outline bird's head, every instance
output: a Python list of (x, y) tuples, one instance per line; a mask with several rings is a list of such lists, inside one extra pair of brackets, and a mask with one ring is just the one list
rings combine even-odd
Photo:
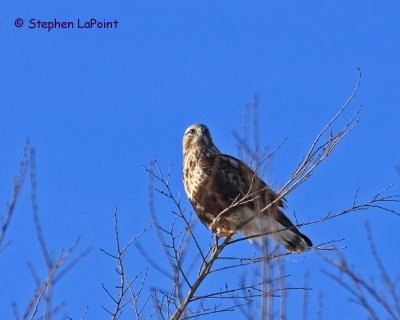
[(195, 124), (188, 127), (185, 132), (183, 138), (183, 150), (184, 154), (193, 148), (207, 148), (211, 152), (215, 153), (219, 153), (218, 149), (216, 148), (214, 144), (208, 128), (202, 124)]

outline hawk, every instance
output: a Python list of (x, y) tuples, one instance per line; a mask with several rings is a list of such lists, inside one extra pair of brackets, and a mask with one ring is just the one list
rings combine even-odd
[(207, 127), (202, 124), (193, 124), (186, 129), (183, 139), (183, 180), (186, 193), (200, 220), (218, 237), (225, 237), (237, 232), (241, 233), (262, 246), (265, 237), (256, 235), (269, 234), (291, 252), (301, 252), (313, 246), (310, 239), (299, 231), (280, 209), (284, 207), (283, 199), (278, 199), (278, 194), (271, 190), (264, 181), (262, 181), (252, 169), (237, 158), (221, 153), (214, 143)]

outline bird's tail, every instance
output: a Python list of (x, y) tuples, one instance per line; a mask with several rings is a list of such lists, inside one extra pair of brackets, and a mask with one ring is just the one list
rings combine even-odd
[(274, 216), (274, 220), (272, 224), (273, 231), (273, 237), (287, 249), (292, 252), (300, 252), (304, 251), (308, 249), (313, 245), (311, 240), (306, 236), (299, 231), (286, 216), (284, 213), (277, 209)]
[(240, 232), (247, 236), (252, 243), (256, 243), (261, 247), (263, 247), (267, 241), (265, 235), (269, 235), (271, 236), (288, 250), (292, 252), (302, 252), (312, 247), (312, 243), (310, 239), (299, 231), (285, 215), (281, 210), (277, 209), (272, 213), (271, 211), (267, 214), (260, 214), (252, 217), (252, 214), (248, 209), (241, 212), (243, 216), (250, 217), (248, 221), (240, 227)]
[(301, 252), (306, 250), (312, 247), (312, 243), (310, 239), (299, 231), (296, 227), (290, 227), (288, 228), (279, 228), (273, 233), (273, 237), (288, 250), (292, 252)]
[[(267, 232), (272, 236), (276, 241), (285, 247), (288, 251), (293, 252), (301, 252), (306, 250), (312, 247), (312, 243), (310, 239), (306, 236), (298, 231), (298, 229), (294, 227), (294, 229), (288, 229), (281, 227), (274, 231)], [(263, 236), (248, 239), (261, 248), (267, 243), (269, 237)], [(248, 237), (252, 235), (247, 234)]]

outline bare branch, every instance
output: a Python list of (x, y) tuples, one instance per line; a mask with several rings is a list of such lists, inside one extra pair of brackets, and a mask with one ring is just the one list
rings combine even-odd
[(85, 310), (80, 320), (85, 320), (88, 312), (89, 307), (87, 305), (85, 309)]
[[(73, 250), (72, 246), (65, 252), (62, 251), (58, 258), (49, 270), (46, 279), (41, 282), (37, 287), (28, 304), (22, 317), (23, 320), (28, 319), (34, 319), (38, 311), (41, 304), (42, 300), (50, 286), (54, 286), (54, 279), (57, 273), (66, 260), (68, 259)], [(49, 310), (46, 309), (46, 313), (45, 314), (47, 318), (54, 310), (51, 309)]]
[(161, 182), (166, 191), (167, 192), (162, 192), (167, 198), (171, 199), (177, 209), (177, 215), (182, 218), (187, 228), (187, 230), (192, 238), (200, 255), (204, 262), (205, 258), (203, 252), (197, 240), (192, 231), (193, 227), (191, 221), (187, 220), (182, 209), (180, 204), (180, 200), (175, 197), (171, 191), (169, 182), (170, 178), (171, 171), (171, 162), (168, 171), (167, 179), (164, 179), (160, 166), (156, 159), (154, 159), (151, 165), (157, 168), (159, 175), (156, 175), (152, 169), (144, 168), (149, 175), (150, 180), (149, 187), (149, 205), (151, 214), (153, 219), (156, 219), (155, 211), (153, 203), (154, 203), (153, 198), (152, 192), (153, 188), (152, 187), (154, 183), (153, 179), (157, 179), (160, 183)]
[[(111, 317), (114, 320), (119, 319), (127, 305), (131, 305), (135, 313), (136, 319), (141, 319), (141, 315), (150, 297), (149, 295), (145, 300), (141, 306), (139, 300), (142, 294), (142, 290), (147, 276), (147, 269), (144, 274), (141, 272), (136, 273), (130, 280), (127, 275), (124, 263), (124, 258), (127, 252), (127, 249), (147, 231), (151, 228), (151, 225), (143, 229), (124, 246), (121, 245), (119, 230), (118, 210), (116, 209), (114, 213), (114, 230), (116, 249), (116, 254), (109, 253), (103, 249), (100, 249), (103, 253), (115, 260), (117, 265), (116, 272), (119, 278), (119, 283), (117, 286), (116, 284), (117, 292), (116, 298), (102, 283), (102, 287), (112, 301), (114, 306), (113, 310), (111, 311), (107, 308), (103, 306), (102, 307)], [(140, 277), (142, 278), (138, 289), (135, 293), (133, 286)]]
[(3, 248), (3, 244), (4, 240), (13, 215), (14, 211), (17, 201), (19, 195), (25, 178), (28, 167), (29, 161), (29, 140), (26, 139), (20, 163), (18, 175), (14, 179), (11, 198), (7, 205), (7, 209), (5, 215), (1, 220), (0, 241), (0, 253)]
[[(379, 319), (383, 317), (379, 315), (376, 305), (380, 306), (386, 313), (387, 317), (394, 319), (400, 319), (400, 311), (399, 304), (397, 283), (395, 279), (391, 279), (386, 271), (380, 258), (376, 250), (369, 225), (366, 224), (367, 235), (372, 255), (376, 262), (380, 271), (380, 276), (382, 289), (378, 288), (373, 284), (372, 280), (368, 281), (364, 278), (356, 273), (354, 269), (349, 264), (346, 258), (342, 255), (338, 253), (337, 256), (337, 260), (325, 257), (325, 261), (332, 267), (340, 272), (340, 275), (338, 276), (324, 270), (325, 274), (336, 282), (348, 292), (350, 293), (352, 297), (351, 301), (364, 308), (371, 319)], [(390, 301), (387, 296), (387, 294), (390, 298)]]
[(44, 238), (39, 216), (37, 200), (36, 175), (35, 151), (32, 147), (30, 150), (30, 171), (31, 193), (31, 198), (33, 215), (34, 227), (35, 225), (37, 239), (39, 244), (48, 269), (51, 269), (53, 264)]
[(53, 261), (50, 255), (43, 235), (43, 231), (40, 222), (37, 200), (36, 179), (35, 150), (30, 147), (28, 140), (25, 145), (22, 159), (18, 176), (15, 180), (12, 199), (8, 207), (8, 213), (6, 218), (2, 224), (1, 241), (3, 241), (5, 233), (11, 219), (11, 216), (14, 210), (16, 201), (29, 167), (30, 171), (30, 183), (31, 199), (33, 218), (36, 234), (36, 238), (39, 244), (41, 252), (45, 262), (47, 271), (45, 278), (41, 278), (31, 263), (27, 264), (35, 284), (35, 289), (26, 306), (22, 316), (20, 318), (16, 303), (12, 303), (13, 311), (16, 319), (33, 319), (37, 317), (40, 310), (44, 309), (42, 318), (45, 320), (50, 320), (54, 315), (60, 311), (64, 304), (60, 303), (53, 308), (51, 305), (54, 287), (55, 283), (60, 279), (78, 263), (88, 252), (88, 250), (83, 252), (68, 265), (63, 270), (62, 268), (73, 253), (79, 243), (79, 238), (65, 251), (62, 250), (57, 259)]

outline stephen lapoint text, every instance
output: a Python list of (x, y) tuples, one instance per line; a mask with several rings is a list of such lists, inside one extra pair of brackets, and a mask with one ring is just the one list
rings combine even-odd
[(49, 32), (55, 29), (117, 29), (119, 23), (116, 19), (111, 21), (106, 19), (100, 20), (94, 18), (88, 19), (79, 19), (79, 18), (75, 21), (61, 21), (55, 18), (50, 21), (46, 21), (33, 18), (29, 20), (28, 28), (33, 29), (47, 29)]

